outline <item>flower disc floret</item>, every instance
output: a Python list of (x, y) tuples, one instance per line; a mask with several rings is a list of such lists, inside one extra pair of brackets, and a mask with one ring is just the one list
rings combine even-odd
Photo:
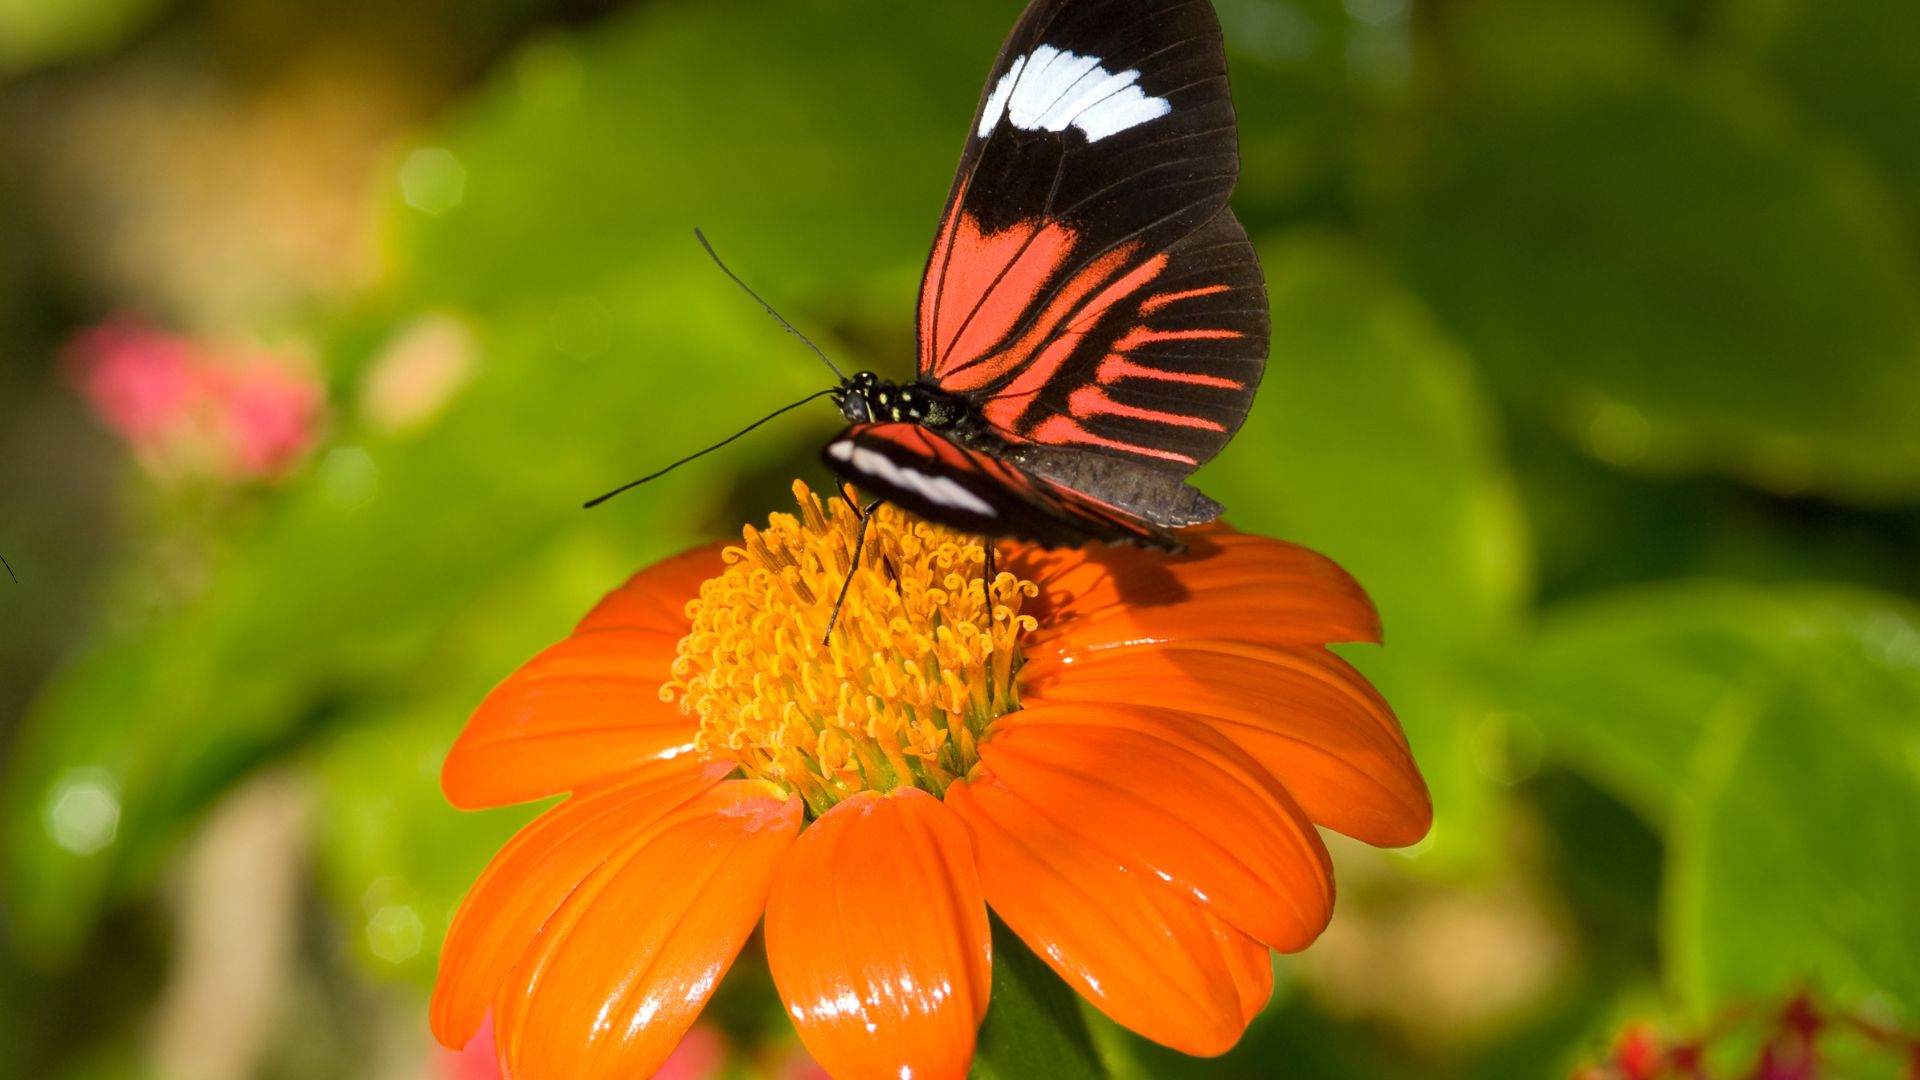
[[(1020, 608), (1038, 594), (1036, 584), (1005, 572), (988, 579), (985, 542), (883, 507), (872, 516), (859, 567), (852, 566), (861, 522), (848, 502), (822, 500), (797, 482), (800, 515), (774, 515), (765, 529), (745, 528), (743, 545), (726, 549), (723, 573), (707, 581), (687, 609), (692, 628), (681, 641), (662, 696), (698, 722), (697, 748), (704, 754), (731, 754), (749, 778), (767, 780), (801, 796), (815, 817), (856, 792), (914, 787), (939, 795), (978, 765), (978, 744), (996, 720), (1019, 709), (1015, 677), (1021, 665), (1020, 641), (1036, 624)], [(831, 636), (826, 629), (850, 568), (853, 576)]]

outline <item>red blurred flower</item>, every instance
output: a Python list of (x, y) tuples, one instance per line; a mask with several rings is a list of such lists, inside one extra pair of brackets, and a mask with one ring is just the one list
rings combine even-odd
[(209, 477), (229, 482), (268, 479), (285, 473), (303, 458), (317, 440), (325, 419), (325, 392), (319, 381), (294, 361), (270, 353), (222, 348), (122, 319), (105, 323), (77, 337), (66, 354), (71, 377), (104, 423), (127, 442), (146, 469), (162, 477)]
[(1131, 550), (1048, 552), (1006, 545), (1006, 569), (984, 594), (980, 542), (883, 510), (830, 644), (820, 641), (854, 543), (854, 514), (797, 486), (803, 517), (779, 516), (736, 548), (704, 547), (641, 573), (486, 699), (452, 750), (442, 777), (449, 799), (470, 809), (574, 793), (508, 843), (470, 893), (447, 940), (431, 1016), (446, 1045), (465, 1045), (491, 1011), (499, 1057), (510, 1076), (646, 1076), (686, 1031), (764, 912), (770, 969), (806, 1047), (834, 1077), (964, 1077), (989, 994), (988, 905), (1068, 982), (1119, 1023), (1190, 1054), (1219, 1054), (1233, 1045), (1272, 992), (1269, 951), (1306, 948), (1331, 917), (1332, 872), (1316, 823), (1388, 847), (1415, 843), (1430, 826), (1429, 797), (1386, 702), (1325, 644), (1378, 640), (1378, 622), (1362, 591), (1332, 563), (1299, 547), (1221, 529), (1192, 533), (1193, 554), (1173, 559)]
[[(1740, 1005), (1730, 1009), (1703, 1034), (1686, 1041), (1668, 1043), (1644, 1022), (1634, 1022), (1621, 1033), (1605, 1063), (1575, 1069), (1573, 1080), (1705, 1080), (1709, 1075), (1705, 1062), (1710, 1053), (1732, 1068), (1733, 1053), (1751, 1054), (1750, 1062), (1733, 1073), (1715, 1072), (1748, 1080), (1816, 1080), (1833, 1075), (1829, 1065), (1845, 1056), (1838, 1053), (1849, 1041), (1855, 1057), (1881, 1055), (1907, 1062), (1907, 1076), (1920, 1080), (1920, 1040), (1861, 1015), (1826, 1010), (1810, 992), (1798, 991), (1783, 1004), (1762, 1010)], [(1757, 1035), (1758, 1050), (1751, 1049)]]

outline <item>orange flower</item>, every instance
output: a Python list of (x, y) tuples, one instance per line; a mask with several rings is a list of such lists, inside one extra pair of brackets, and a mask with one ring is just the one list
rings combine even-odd
[(1178, 559), (1124, 549), (1048, 552), (1012, 546), (987, 598), (982, 542), (882, 509), (830, 644), (820, 642), (854, 544), (854, 514), (795, 485), (802, 516), (779, 515), (736, 547), (703, 547), (642, 572), (487, 697), (448, 756), (442, 786), (455, 805), (474, 809), (572, 793), (505, 846), (469, 894), (447, 939), (431, 1014), (437, 1038), (459, 1048), (493, 1015), (503, 1072), (520, 1077), (647, 1076), (673, 1051), (764, 912), (766, 949), (776, 984), (807, 1047), (834, 1077), (964, 1077), (990, 991), (989, 906), (1068, 982), (1119, 1023), (1172, 1048), (1207, 1056), (1230, 1049), (1271, 994), (1270, 950), (1304, 949), (1329, 921), (1334, 881), (1316, 824), (1386, 847), (1415, 843), (1430, 825), (1429, 797), (1387, 703), (1326, 643), (1380, 640), (1377, 619), (1362, 590), (1330, 561), (1295, 546), (1215, 528), (1191, 533), (1192, 553)]

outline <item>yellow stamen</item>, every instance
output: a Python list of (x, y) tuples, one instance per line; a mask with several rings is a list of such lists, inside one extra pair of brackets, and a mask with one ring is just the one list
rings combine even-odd
[(746, 527), (744, 545), (725, 550), (726, 570), (706, 582), (688, 608), (693, 627), (683, 640), (662, 697), (699, 719), (701, 750), (734, 754), (747, 777), (767, 780), (800, 794), (816, 816), (854, 792), (914, 786), (938, 795), (975, 766), (979, 741), (996, 719), (1020, 708), (1014, 680), (1020, 665), (1019, 638), (1036, 624), (1019, 609), (1038, 587), (1009, 573), (998, 573), (987, 596), (984, 542), (884, 507), (872, 518), (866, 547), (830, 641), (821, 643), (857, 541), (859, 518), (843, 500), (824, 503), (803, 484), (793, 485), (802, 516), (774, 514), (765, 530)]

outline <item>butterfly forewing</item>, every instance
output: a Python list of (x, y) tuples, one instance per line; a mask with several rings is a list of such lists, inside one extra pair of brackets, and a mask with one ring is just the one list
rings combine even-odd
[(1039, 0), (1017, 24), (988, 79), (924, 280), (919, 317), (921, 378), (973, 401), (994, 431), (1008, 439), (1122, 455), (1153, 467), (1187, 472), (1217, 453), (1245, 417), (1268, 347), (1266, 299), (1253, 249), (1225, 206), (1237, 175), (1237, 145), (1219, 25), (1207, 0)]
[(1096, 540), (1174, 550), (1182, 548), (1171, 533), (1105, 503), (1024, 470), (987, 453), (958, 444), (918, 424), (894, 422), (855, 425), (826, 446), (822, 456), (829, 468), (859, 487), (924, 518), (983, 535), (1017, 537), (1047, 547), (1075, 546)]

